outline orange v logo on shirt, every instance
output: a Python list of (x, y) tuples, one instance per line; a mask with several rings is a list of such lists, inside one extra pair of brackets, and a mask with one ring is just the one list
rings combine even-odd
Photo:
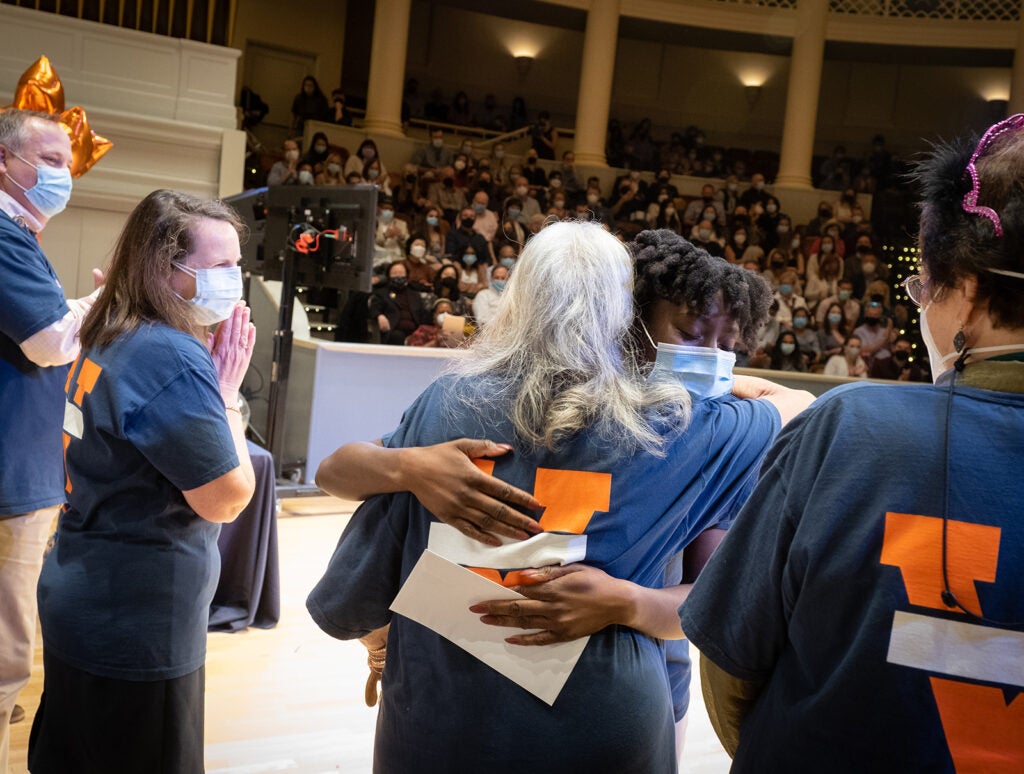
[[(535, 475), (534, 496), (546, 506), (539, 523), (544, 530), (578, 534), (583, 534), (595, 512), (606, 512), (610, 509), (611, 474), (597, 472), (538, 468)], [(502, 572), (491, 568), (469, 567), (472, 571), (504, 586), (524, 585), (519, 571)], [(493, 475), (495, 461), (488, 459), (475, 459), (473, 464), (489, 475)]]
[[(63, 442), (66, 478), (65, 491), (70, 494), (73, 490), (73, 485), (67, 472), (66, 457), (68, 447), (72, 439), (72, 435), (69, 431), (69, 425), (76, 425), (79, 429), (79, 438), (81, 430), (81, 409), (85, 396), (93, 390), (103, 369), (88, 358), (83, 359), (80, 352), (69, 371), (65, 386), (67, 400), (65, 407)], [(73, 380), (76, 387), (72, 396), (72, 384)]]

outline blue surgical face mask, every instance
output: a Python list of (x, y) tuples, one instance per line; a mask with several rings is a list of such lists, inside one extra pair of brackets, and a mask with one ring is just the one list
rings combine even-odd
[(216, 324), (228, 318), (243, 294), (242, 269), (238, 266), (197, 269), (175, 262), (172, 266), (195, 278), (196, 286), (195, 296), (190, 300), (192, 314), (196, 323), (204, 327)]
[(506, 285), (506, 280), (492, 280), (491, 286), (497, 293), (501, 293), (505, 289)]
[(434, 216), (428, 216), (426, 219), (428, 225), (432, 227), (437, 227), (439, 223), (439, 219)]
[(508, 214), (511, 219), (516, 219), (520, 216), (521, 212), (520, 208), (509, 208)]
[(795, 344), (787, 342), (780, 343), (780, 349), (783, 355), (792, 355), (795, 350)]
[(672, 373), (697, 400), (717, 398), (730, 393), (733, 386), (733, 369), (736, 359), (734, 353), (714, 348), (658, 343), (654, 370)]
[(486, 208), (485, 205), (478, 203), (473, 204), (473, 209), (476, 214), (483, 214)]
[(806, 327), (808, 321), (806, 317), (801, 316), (793, 317), (793, 321), (795, 328), (802, 329)]
[(793, 290), (793, 286), (790, 284), (780, 284), (779, 288), (781, 295), (788, 295), (792, 294)]
[(515, 264), (515, 259), (510, 257), (505, 257), (500, 259), (500, 265), (507, 269), (511, 270)]
[(467, 266), (473, 266), (476, 262), (477, 258), (475, 254), (471, 254), (467, 253), (462, 256), (463, 263)]
[(12, 176), (8, 175), (8, 179), (21, 189), (25, 194), (26, 198), (43, 217), (50, 218), (63, 211), (68, 203), (72, 189), (72, 179), (70, 171), (67, 167), (57, 168), (46, 165), (33, 165), (17, 153), (11, 150), (12, 154), (24, 163), (35, 167), (37, 174), (37, 181), (33, 186), (27, 189), (19, 184)]
[(842, 320), (842, 315), (838, 313), (828, 313), (828, 320), (834, 325), (839, 324)]

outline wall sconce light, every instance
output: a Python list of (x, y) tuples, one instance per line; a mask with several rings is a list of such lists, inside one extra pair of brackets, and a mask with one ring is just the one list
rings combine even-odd
[(534, 60), (534, 57), (527, 55), (516, 55), (514, 58), (520, 81), (524, 81)]
[(759, 99), (762, 88), (760, 85), (746, 85), (744, 88), (745, 94), (749, 107), (752, 109)]

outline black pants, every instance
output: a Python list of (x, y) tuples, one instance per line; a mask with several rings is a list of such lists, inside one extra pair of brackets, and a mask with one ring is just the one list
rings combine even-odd
[(28, 761), (31, 774), (191, 774), (204, 772), (204, 697), (205, 667), (176, 679), (152, 681), (128, 681), (99, 677), (75, 668), (46, 652), (44, 647), (44, 690), (30, 735)]

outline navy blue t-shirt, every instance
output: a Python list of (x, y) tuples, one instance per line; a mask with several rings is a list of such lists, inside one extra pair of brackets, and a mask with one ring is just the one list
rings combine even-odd
[[(592, 636), (560, 696), (551, 707), (440, 636), (400, 615), (393, 618), (387, 608), (428, 544), (432, 517), (408, 492), (369, 499), (352, 518), (324, 575), (306, 602), (315, 621), (331, 636), (349, 640), (391, 622), (375, 748), (375, 771), (459, 771), (516, 772), (530, 769), (602, 772), (669, 772), (675, 770), (672, 704), (663, 643), (624, 626), (611, 626)], [(735, 486), (760, 464), (766, 442), (780, 422), (775, 408), (764, 401), (706, 401), (694, 405), (692, 422), (684, 434), (665, 428), (666, 454), (663, 459), (643, 452), (627, 452), (614, 440), (593, 432), (580, 433), (557, 452), (521, 448), (494, 461), (493, 475), (533, 494), (547, 506), (539, 521), (545, 530), (586, 535), (586, 562), (614, 576), (653, 588), (663, 587), (667, 562), (732, 505)], [(395, 447), (433, 444), (465, 436), (515, 443), (507, 409), (485, 385), (443, 376), (414, 402), (387, 443)], [(478, 568), (500, 582), (501, 572)]]
[(742, 728), (732, 771), (761, 773), (802, 771), (883, 772), (1024, 771), (1021, 717), (1024, 685), (1024, 625), (1004, 626), (974, 619), (944, 603), (942, 557), (943, 514), (948, 490), (946, 565), (951, 590), (970, 611), (998, 622), (1024, 622), (1024, 395), (958, 387), (952, 401), (951, 430), (945, 429), (950, 393), (945, 386), (850, 384), (828, 392), (788, 425), (766, 459), (763, 477), (681, 609), (682, 629), (705, 656), (734, 677), (765, 684)]
[(61, 422), (67, 365), (42, 368), (26, 358), (19, 346), (28, 338), (63, 318), (69, 310), (57, 275), (32, 234), (0, 210), (0, 516), (18, 514), (60, 504), (63, 500), (63, 482), (61, 458)]
[(219, 576), (218, 525), (200, 518), (187, 504), (181, 491), (195, 489), (239, 466), (213, 362), (205, 347), (194, 337), (163, 325), (146, 324), (106, 347), (84, 351), (73, 366), (65, 406), (67, 505), (60, 519), (55, 548), (45, 561), (37, 592), (44, 644), (51, 653), (75, 667), (100, 676), (126, 680), (172, 679), (194, 671), (204, 664), (209, 605)]

